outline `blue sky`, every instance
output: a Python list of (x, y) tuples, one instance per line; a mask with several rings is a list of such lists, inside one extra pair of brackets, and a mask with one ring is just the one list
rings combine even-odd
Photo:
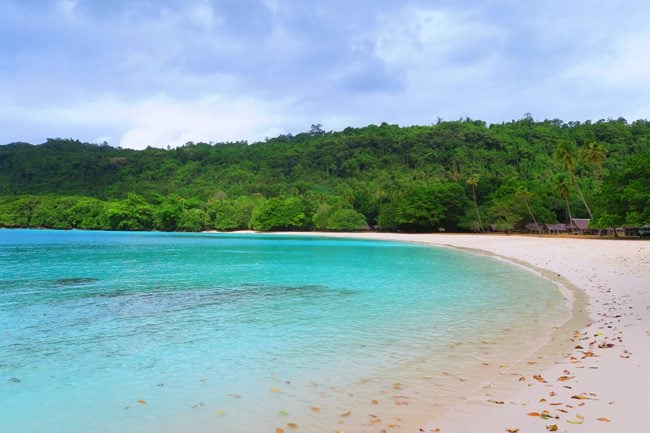
[(449, 120), (467, 117), (493, 122), (510, 121), (530, 112), (535, 119), (560, 118), (564, 121), (624, 117), (630, 120), (650, 117), (650, 4), (647, 0), (607, 1), (576, 0), (548, 1), (485, 0), (481, 1), (293, 0), (3, 0), (0, 4), (0, 143), (19, 141), (38, 143), (49, 137), (74, 138), (132, 148), (175, 146), (190, 141), (262, 140), (279, 134), (305, 131), (318, 122), (327, 130), (385, 122), (406, 125), (435, 123), (438, 117)]

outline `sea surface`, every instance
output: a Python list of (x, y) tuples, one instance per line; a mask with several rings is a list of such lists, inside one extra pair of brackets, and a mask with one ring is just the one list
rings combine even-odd
[(278, 427), (287, 432), (412, 432), (546, 341), (553, 325), (569, 316), (568, 304), (554, 285), (531, 272), (491, 257), (406, 243), (267, 235), (21, 230), (0, 230), (0, 433), (178, 433), (274, 433)]

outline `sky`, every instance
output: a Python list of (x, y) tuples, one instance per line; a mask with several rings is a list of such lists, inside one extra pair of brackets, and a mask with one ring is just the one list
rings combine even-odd
[(624, 117), (629, 121), (650, 118), (650, 3), (646, 0), (467, 0), (110, 0), (1, 0), (0, 5), (0, 143), (21, 142), (39, 143), (58, 137), (131, 148), (178, 146), (188, 142), (259, 141), (282, 134), (308, 131), (313, 123), (327, 131), (374, 124), (425, 125), (468, 117), (496, 123), (522, 118), (528, 112), (535, 120), (556, 119), (580, 121)]

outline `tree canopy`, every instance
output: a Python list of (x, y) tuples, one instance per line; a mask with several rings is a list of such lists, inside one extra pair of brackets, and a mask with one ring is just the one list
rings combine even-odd
[(470, 118), (424, 126), (401, 127), (385, 124), (327, 132), (317, 123), (307, 133), (283, 135), (256, 143), (190, 143), (174, 149), (149, 148), (139, 151), (64, 139), (50, 139), (41, 144), (14, 143), (0, 146), (0, 226), (70, 228), (117, 230), (234, 230), (251, 228), (257, 230), (354, 230), (370, 228), (405, 231), (469, 231), (494, 226), (511, 231), (535, 219), (541, 223), (565, 222), (570, 211), (573, 217), (592, 217), (594, 227), (650, 223), (650, 172), (650, 121), (640, 120), (630, 123), (623, 119), (565, 123), (559, 119), (535, 121), (529, 116), (519, 120), (491, 125)]

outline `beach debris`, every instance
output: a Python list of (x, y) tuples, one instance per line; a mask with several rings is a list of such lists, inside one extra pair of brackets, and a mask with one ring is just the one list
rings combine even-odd
[(8, 380), (8, 381), (14, 383), (20, 383), (21, 381), (21, 380), (15, 377), (13, 377)]
[(605, 348), (610, 348), (614, 347), (614, 344), (612, 343), (607, 343), (603, 342), (598, 344), (598, 348), (604, 349)]
[(275, 433), (284, 433), (284, 429), (278, 427), (277, 429), (276, 427)]
[(348, 411), (339, 415), (342, 417), (348, 417), (351, 413), (351, 411)]
[(539, 382), (543, 383), (547, 383), (547, 382), (541, 374), (538, 374), (533, 376), (533, 378)]
[(584, 418), (582, 415), (578, 414), (576, 414), (576, 419), (574, 420), (567, 420), (568, 423), (573, 424), (583, 424), (584, 420)]
[(314, 413), (318, 413), (320, 412), (320, 408), (318, 407), (310, 407), (311, 411)]
[(558, 379), (558, 381), (567, 381), (571, 379), (573, 379), (576, 377), (574, 376), (560, 376)]
[(556, 431), (558, 430), (558, 426), (556, 424), (553, 424), (546, 426), (546, 429), (549, 431)]
[(278, 414), (282, 416), (288, 416), (289, 414), (288, 412), (281, 410), (277, 412), (279, 413)]
[(536, 417), (538, 417), (545, 420), (553, 418), (557, 419), (560, 418), (556, 416), (554, 417), (546, 410), (545, 410), (540, 413), (536, 412), (531, 412), (526, 414), (529, 416)]
[(296, 429), (298, 428), (298, 424), (294, 423), (287, 423), (287, 425), (289, 428)]
[(273, 393), (279, 393), (281, 392), (280, 388), (272, 388), (271, 391)]
[(241, 395), (235, 394), (227, 394), (228, 397), (232, 398), (237, 399), (241, 398)]
[(592, 399), (589, 395), (583, 394), (579, 394), (571, 396), (571, 398), (581, 400), (592, 400)]
[(378, 401), (373, 399), (372, 401), (371, 399), (371, 404), (376, 405), (379, 403)]
[(144, 405), (148, 403), (144, 400), (137, 400), (137, 403)]
[(492, 403), (501, 405), (504, 404), (504, 401), (496, 400), (492, 399), (488, 399), (487, 401)]
[(527, 379), (523, 376), (522, 376), (520, 377), (519, 377), (518, 381), (521, 382), (525, 381)]
[(605, 417), (601, 417), (596, 419), (599, 421), (604, 422), (611, 422), (611, 420)]
[(519, 429), (517, 428), (510, 428), (506, 429), (506, 432), (511, 433), (518, 433), (519, 431)]

